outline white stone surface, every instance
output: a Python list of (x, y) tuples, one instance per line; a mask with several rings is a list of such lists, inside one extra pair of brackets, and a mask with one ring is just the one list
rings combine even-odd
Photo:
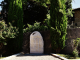
[(61, 59), (53, 57), (54, 56), (48, 55), (43, 55), (39, 56), (17, 56), (7, 59), (0, 59), (1, 60), (61, 60)]
[(41, 35), (38, 31), (34, 31), (30, 36), (30, 53), (43, 53), (44, 51), (44, 44), (43, 39)]

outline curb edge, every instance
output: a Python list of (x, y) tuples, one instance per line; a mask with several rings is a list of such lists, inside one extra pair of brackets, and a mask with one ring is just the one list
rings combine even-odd
[(58, 55), (53, 53), (51, 53), (51, 55), (56, 57), (62, 60), (68, 60), (68, 59)]
[(12, 57), (14, 57), (21, 54), (22, 53), (18, 53), (13, 55), (0, 59), (1, 60), (8, 59)]

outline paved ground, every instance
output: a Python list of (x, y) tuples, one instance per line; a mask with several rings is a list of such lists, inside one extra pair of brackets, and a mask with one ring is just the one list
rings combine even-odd
[(9, 58), (10, 59), (0, 59), (3, 60), (61, 60), (61, 59), (54, 57), (50, 55), (31, 55), (25, 54), (27, 55), (21, 55)]

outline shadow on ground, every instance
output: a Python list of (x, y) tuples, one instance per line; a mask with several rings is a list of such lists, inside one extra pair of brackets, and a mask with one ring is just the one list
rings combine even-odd
[(23, 54), (17, 55), (17, 57), (24, 56), (47, 56), (48, 55), (49, 56), (51, 54), (37, 54), (33, 53), (35, 54)]

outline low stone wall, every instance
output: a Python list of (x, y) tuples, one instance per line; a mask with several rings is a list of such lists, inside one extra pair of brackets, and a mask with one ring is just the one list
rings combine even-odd
[[(66, 35), (67, 40), (65, 42), (66, 46), (64, 48), (61, 52), (62, 53), (68, 53), (66, 54), (72, 53), (73, 49), (74, 49), (73, 44), (74, 46), (73, 41), (74, 40), (76, 40), (76, 38), (80, 38), (80, 28), (74, 28), (72, 29), (67, 29), (67, 37)], [(43, 38), (44, 42), (44, 53), (51, 53), (52, 52), (51, 49), (51, 44), (50, 35), (50, 31), (43, 31), (41, 32), (40, 32)], [(24, 33), (23, 37), (24, 35), (23, 44), (23, 52), (26, 53), (30, 53), (30, 46), (29, 48), (30, 44), (30, 36), (31, 32), (27, 32), (29, 33)]]
[(80, 28), (70, 28), (72, 29), (67, 29), (67, 36), (66, 37), (67, 39), (65, 43), (66, 43), (66, 45), (62, 51), (60, 52), (62, 53), (71, 54), (73, 51), (74, 48), (73, 45), (74, 47), (73, 40), (77, 40), (75, 39), (80, 38)]

